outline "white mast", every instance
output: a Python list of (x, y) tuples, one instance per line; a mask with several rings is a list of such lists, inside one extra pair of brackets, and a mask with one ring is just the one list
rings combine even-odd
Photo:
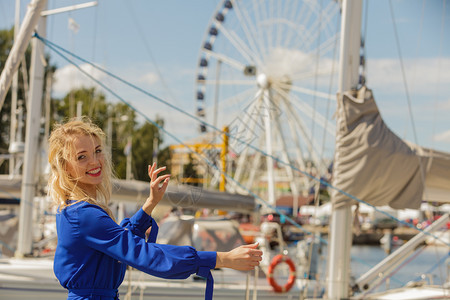
[[(342, 205), (338, 207), (333, 203), (334, 207), (331, 218), (329, 246), (328, 273), (327, 293), (328, 299), (341, 299), (349, 297), (350, 261), (350, 252), (352, 244), (352, 215), (351, 206), (347, 204)], [(342, 0), (342, 7), (341, 36), (339, 74), (338, 97), (342, 97), (342, 93), (351, 89), (357, 87), (359, 78), (360, 46), (360, 35), (362, 4), (362, 0)], [(333, 177), (336, 178), (340, 175), (333, 172)], [(341, 124), (337, 121), (337, 131)], [(337, 141), (336, 148), (340, 147)], [(339, 160), (335, 158), (335, 164)], [(336, 164), (333, 169), (336, 170)]]
[[(39, 153), (39, 138), (41, 125), (44, 78), (44, 67), (43, 62), (45, 58), (44, 49), (44, 43), (36, 39), (32, 39), (32, 51), (30, 75), (30, 94), (28, 106), (26, 128), (26, 135), (23, 174), (22, 178), (21, 197), (18, 234), (18, 246), (15, 255), (17, 258), (32, 253), (32, 232), (33, 228), (32, 217), (32, 209), (38, 175), (36, 177), (36, 154)], [(14, 43), (13, 50), (19, 48), (17, 57), (10, 55), (7, 60), (10, 64), (9, 71), (11, 74), (17, 70), (18, 64), (26, 48), (22, 43), (27, 43), (31, 37), (31, 31), (34, 27), (33, 22), (38, 19), (36, 31), (41, 37), (46, 37), (46, 16), (53, 14), (97, 5), (96, 1), (55, 10), (42, 12), (43, 8), (47, 6), (47, 0), (36, 0), (31, 3), (18, 37), (18, 46)], [(4, 71), (0, 79), (0, 104), (3, 101), (12, 79), (9, 78), (10, 74)], [(6, 90), (2, 90), (5, 86)]]
[[(37, 39), (32, 39), (32, 51), (30, 77), (30, 94), (28, 106), (26, 128), (26, 137), (24, 159), (24, 168), (22, 182), (22, 187), (20, 209), (18, 232), (18, 246), (15, 255), (18, 257), (32, 253), (32, 212), (33, 202), (37, 180), (36, 171), (36, 157), (39, 147), (39, 141), (43, 87), (44, 81), (44, 66), (42, 61), (44, 56), (44, 44)], [(46, 18), (40, 16), (36, 31), (41, 36), (45, 37), (46, 27)], [(42, 7), (46, 7), (48, 0), (42, 0)], [(40, 11), (36, 12), (40, 15)]]

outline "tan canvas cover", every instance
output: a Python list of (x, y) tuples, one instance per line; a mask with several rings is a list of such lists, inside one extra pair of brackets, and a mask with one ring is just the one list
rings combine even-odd
[[(336, 148), (333, 172), (333, 186), (375, 206), (388, 205), (395, 209), (409, 208), (418, 209), (423, 200), (433, 201), (450, 202), (450, 154), (427, 149), (404, 141), (394, 134), (386, 125), (382, 119), (373, 97), (372, 91), (364, 87), (355, 93), (345, 92), (343, 97), (338, 97)], [(350, 198), (343, 194), (333, 190), (333, 201), (337, 205), (350, 201)]]

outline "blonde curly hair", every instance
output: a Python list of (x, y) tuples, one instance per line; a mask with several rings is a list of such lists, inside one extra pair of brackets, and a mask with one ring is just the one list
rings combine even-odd
[[(54, 202), (61, 210), (72, 204), (82, 201), (97, 205), (106, 211), (110, 217), (114, 220), (114, 216), (108, 206), (111, 197), (112, 189), (112, 178), (113, 174), (110, 154), (103, 147), (105, 144), (105, 134), (101, 128), (96, 125), (87, 117), (69, 119), (68, 123), (55, 125), (49, 139), (49, 154), (48, 159), (51, 167), (51, 171), (48, 182), (48, 194)], [(67, 170), (68, 162), (73, 161), (75, 156), (74, 154), (75, 150), (74, 141), (77, 136), (88, 136), (100, 142), (104, 156), (104, 163), (102, 167), (103, 176), (102, 183), (96, 186), (96, 197), (95, 199), (83, 190), (78, 184), (78, 179), (70, 176)], [(70, 202), (67, 200), (76, 200)]]

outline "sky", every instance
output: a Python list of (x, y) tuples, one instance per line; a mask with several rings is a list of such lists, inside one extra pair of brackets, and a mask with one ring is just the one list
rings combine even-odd
[[(199, 73), (198, 65), (202, 46), (209, 37), (207, 32), (218, 9), (222, 9), (222, 0), (195, 0), (191, 1), (173, 0), (158, 1), (148, 0), (100, 0), (97, 6), (67, 13), (49, 16), (47, 20), (47, 38), (52, 42), (88, 61), (92, 62), (178, 108), (194, 115), (198, 105), (196, 95), (199, 88), (195, 80)], [(366, 77), (368, 85), (373, 91), (382, 116), (389, 127), (400, 137), (425, 147), (450, 152), (450, 17), (450, 1), (386, 0), (364, 1), (362, 30), (365, 37)], [(163, 117), (167, 131), (183, 141), (198, 136), (198, 122), (155, 100), (137, 91), (126, 87), (109, 77), (94, 70), (93, 75), (127, 101), (148, 118), (153, 120), (158, 116)], [(51, 57), (51, 63), (58, 67), (53, 88), (53, 97), (62, 97), (72, 88), (94, 84), (57, 54), (47, 49)], [(217, 121), (213, 121), (213, 102), (210, 97), (205, 103), (208, 123), (217, 122), (218, 128), (233, 120), (230, 115), (242, 113), (243, 106), (230, 105), (234, 101), (229, 95), (221, 104), (224, 108), (219, 110)], [(0, 0), (0, 29), (8, 29), (14, 24), (14, 0)], [(52, 9), (88, 1), (48, 0), (48, 8)], [(315, 83), (325, 91), (335, 93), (334, 87), (320, 80)], [(308, 103), (324, 111), (326, 101)], [(326, 117), (333, 123), (334, 101)], [(226, 85), (220, 87), (222, 92), (233, 93), (233, 87)], [(21, 14), (23, 18), (28, 1), (21, 1)], [(107, 100), (116, 103), (118, 99), (106, 92)], [(80, 67), (88, 71), (93, 69), (79, 61)], [(166, 135), (165, 143), (178, 143)], [(326, 61), (331, 55), (329, 50), (328, 54), (320, 53)], [(328, 155), (332, 155), (332, 146), (327, 146)], [(396, 18), (392, 21), (391, 3)], [(295, 57), (296, 49), (289, 49)], [(291, 4), (296, 1), (281, 1)], [(223, 26), (234, 26), (229, 22)], [(218, 35), (216, 46), (220, 46)], [(289, 15), (291, 9), (284, 12)], [(229, 19), (233, 17), (230, 10)]]

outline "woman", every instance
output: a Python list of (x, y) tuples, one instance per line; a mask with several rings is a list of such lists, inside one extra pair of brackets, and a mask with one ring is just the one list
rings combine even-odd
[[(182, 279), (194, 274), (208, 278), (205, 298), (212, 299), (212, 286), (213, 282), (210, 269), (226, 267), (238, 270), (250, 270), (259, 265), (262, 253), (255, 244), (238, 247), (228, 252), (214, 252), (198, 251), (188, 246), (177, 246), (156, 244), (157, 225), (151, 216), (153, 210), (162, 198), (168, 186), (170, 175), (159, 175), (166, 167), (157, 168), (155, 163), (147, 168), (150, 179), (150, 194), (141, 209), (133, 216), (124, 220), (118, 226), (108, 205), (111, 195), (111, 161), (108, 154), (104, 152), (104, 132), (85, 117), (81, 120), (72, 120), (65, 124), (56, 126), (49, 139), (49, 162), (52, 170), (49, 180), (49, 194), (59, 207), (56, 218), (58, 241), (54, 262), (54, 272), (63, 287), (68, 289), (68, 299), (118, 299), (118, 289), (123, 280), (127, 265), (158, 277), (173, 279)], [(145, 240), (145, 232), (151, 227), (149, 240)]]

